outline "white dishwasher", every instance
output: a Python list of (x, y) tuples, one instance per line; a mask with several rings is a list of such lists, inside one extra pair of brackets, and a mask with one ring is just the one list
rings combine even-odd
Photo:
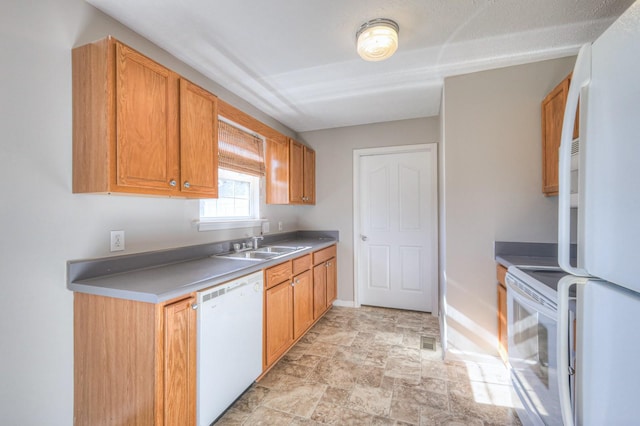
[(197, 293), (198, 307), (197, 348), (197, 425), (208, 426), (220, 416), (255, 380), (262, 373), (263, 291), (263, 275), (260, 271)]

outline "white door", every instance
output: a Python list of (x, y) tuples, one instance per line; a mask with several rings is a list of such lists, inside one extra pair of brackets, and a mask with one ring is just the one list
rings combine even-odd
[(360, 233), (356, 235), (358, 259), (358, 297), (361, 304), (429, 312), (433, 312), (437, 299), (437, 144), (431, 144), (409, 151), (359, 156), (359, 188), (358, 219)]

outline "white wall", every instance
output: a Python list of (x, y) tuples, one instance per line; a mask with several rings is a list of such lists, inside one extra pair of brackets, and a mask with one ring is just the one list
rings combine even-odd
[(340, 243), (338, 247), (338, 300), (345, 302), (354, 302), (353, 237), (353, 149), (403, 145), (433, 143), (438, 141), (439, 131), (439, 122), (437, 117), (424, 118), (364, 125), (301, 133), (300, 138), (316, 150), (316, 174), (319, 178), (316, 187), (317, 206), (306, 208), (299, 218), (299, 226), (304, 229), (337, 229), (340, 233)]
[[(127, 253), (202, 243), (247, 235), (250, 229), (221, 233), (195, 231), (190, 222), (198, 217), (198, 201), (139, 197), (72, 194), (71, 48), (110, 34), (204, 87), (284, 133), (294, 135), (291, 131), (233, 96), (152, 44), (109, 18), (81, 0), (48, 0), (42, 1), (3, 1), (0, 6), (0, 48), (3, 58), (0, 68), (0, 125), (2, 141), (0, 145), (0, 177), (4, 187), (0, 210), (0, 283), (2, 290), (0, 305), (0, 425), (71, 425), (73, 421), (73, 295), (66, 287), (66, 260), (108, 256), (109, 230), (125, 229)], [(298, 207), (271, 206), (264, 213), (273, 221), (283, 220), (286, 230), (297, 229)]]
[(446, 268), (447, 332), (450, 345), (462, 351), (496, 354), (496, 275), (493, 247), (494, 241), (556, 242), (557, 238), (557, 197), (544, 197), (541, 191), (541, 119), (540, 104), (545, 95), (571, 71), (575, 58), (553, 60), (449, 78), (445, 80), (444, 101), (444, 137), (443, 142), (444, 170), (444, 230), (446, 234), (445, 262)]

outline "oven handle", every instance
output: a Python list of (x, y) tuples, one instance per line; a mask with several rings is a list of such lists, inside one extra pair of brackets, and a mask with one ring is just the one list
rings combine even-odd
[(520, 289), (514, 282), (512, 278), (507, 275), (506, 281), (508, 292), (510, 289), (512, 293), (512, 297), (516, 298), (521, 304), (528, 307), (533, 310), (546, 316), (547, 317), (555, 320), (557, 316), (557, 313), (555, 309), (541, 303)]
[(589, 279), (570, 275), (562, 277), (558, 284), (558, 330), (557, 334), (558, 380), (561, 408), (564, 426), (572, 426), (574, 425), (569, 382), (570, 371), (569, 346), (569, 289), (572, 285), (577, 284), (583, 285), (587, 283)]

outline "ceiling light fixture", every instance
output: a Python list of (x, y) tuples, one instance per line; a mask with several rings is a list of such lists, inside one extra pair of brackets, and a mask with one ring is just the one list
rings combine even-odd
[(388, 58), (394, 54), (398, 46), (398, 37), (399, 27), (397, 23), (389, 19), (383, 18), (377, 18), (369, 21), (363, 24), (356, 33), (357, 47), (357, 51), (361, 58), (368, 61), (380, 61)]

